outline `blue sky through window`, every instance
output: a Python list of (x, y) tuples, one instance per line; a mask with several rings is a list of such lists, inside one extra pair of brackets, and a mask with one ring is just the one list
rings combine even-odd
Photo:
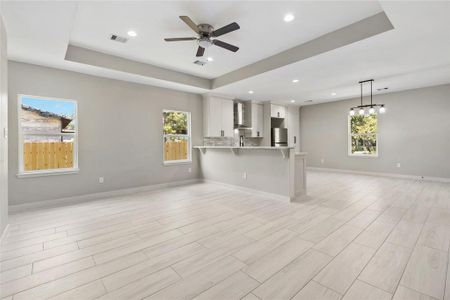
[(22, 105), (45, 111), (53, 113), (64, 116), (70, 117), (75, 116), (76, 109), (75, 107), (75, 103), (69, 101), (59, 100), (49, 100), (40, 98), (36, 98), (27, 96), (22, 96)]

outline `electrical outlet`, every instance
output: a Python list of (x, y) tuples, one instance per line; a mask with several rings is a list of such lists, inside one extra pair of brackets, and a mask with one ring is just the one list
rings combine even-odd
[(247, 172), (244, 172), (243, 175), (243, 179), (246, 180), (247, 180)]
[(192, 168), (188, 168), (188, 172), (191, 173), (192, 173)]
[(99, 177), (99, 179), (98, 180), (100, 184), (104, 183), (104, 177)]
[(320, 164), (324, 164), (325, 160), (324, 158), (321, 158), (320, 162), (322, 163)]
[(401, 163), (397, 162), (399, 163), (396, 163), (396, 167), (399, 168), (401, 167)]

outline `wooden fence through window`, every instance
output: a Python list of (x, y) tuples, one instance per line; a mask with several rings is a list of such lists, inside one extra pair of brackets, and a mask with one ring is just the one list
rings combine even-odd
[(26, 171), (41, 170), (67, 168), (73, 168), (73, 142), (26, 142), (24, 145), (24, 170)]
[[(73, 168), (73, 142), (28, 142), (24, 144), (24, 170), (27, 171), (52, 169), (69, 168)], [(184, 160), (188, 159), (188, 142), (183, 140), (181, 141), (169, 141), (164, 143), (164, 161), (179, 160)]]
[(176, 160), (184, 160), (188, 159), (188, 141), (184, 140), (179, 140), (181, 141), (168, 141), (164, 143), (164, 159), (165, 161)]

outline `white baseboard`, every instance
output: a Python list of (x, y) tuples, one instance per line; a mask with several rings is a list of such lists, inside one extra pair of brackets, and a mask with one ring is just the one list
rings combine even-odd
[(397, 178), (417, 180), (430, 181), (435, 182), (450, 183), (450, 178), (435, 177), (423, 176), (418, 176), (403, 174), (392, 173), (372, 172), (362, 171), (343, 169), (323, 168), (317, 167), (307, 167), (307, 170), (318, 171), (325, 171), (343, 173), (355, 174), (364, 175), (375, 176), (386, 177)]
[(1, 235), (0, 236), (0, 244), (2, 243), (4, 238), (6, 237), (9, 226), (9, 224), (6, 224), (6, 225)]
[(247, 193), (249, 193), (253, 195), (258, 195), (262, 197), (265, 197), (280, 201), (289, 202), (292, 200), (289, 196), (285, 196), (273, 193), (266, 192), (254, 189), (231, 184), (207, 179), (203, 179), (203, 182), (215, 184), (234, 189)]
[(83, 202), (91, 201), (110, 197), (121, 196), (136, 193), (158, 190), (171, 187), (186, 185), (201, 182), (203, 181), (200, 179), (188, 179), (190, 180), (177, 181), (173, 182), (130, 188), (116, 190), (104, 192), (94, 193), (82, 195), (49, 200), (35, 202), (9, 206), (9, 213), (19, 213), (21, 212), (39, 209), (46, 208), (77, 204)]

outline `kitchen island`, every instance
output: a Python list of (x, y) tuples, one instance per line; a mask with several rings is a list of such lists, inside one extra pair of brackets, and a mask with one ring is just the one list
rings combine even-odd
[(200, 151), (200, 161), (203, 178), (207, 181), (220, 183), (235, 186), (286, 201), (290, 201), (306, 194), (306, 153), (302, 152), (295, 152), (294, 147), (271, 147), (251, 146), (247, 147), (227, 146), (198, 146), (194, 147)]

